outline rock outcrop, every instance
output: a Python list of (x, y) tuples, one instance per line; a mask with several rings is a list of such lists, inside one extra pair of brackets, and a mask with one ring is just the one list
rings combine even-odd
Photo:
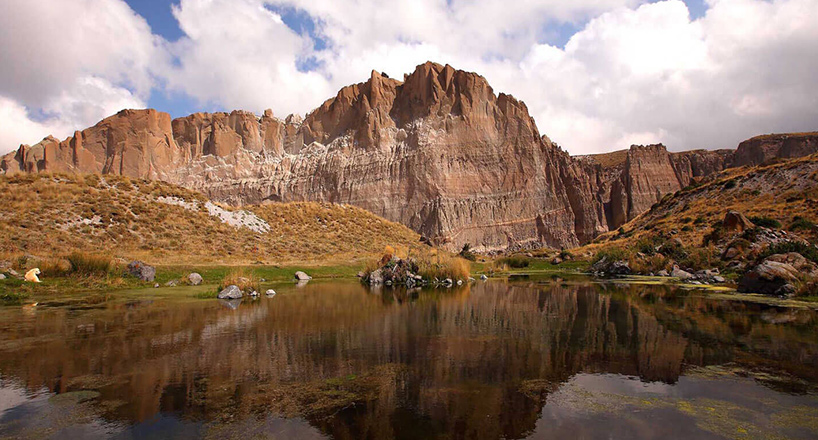
[[(269, 109), (260, 117), (248, 112), (198, 113), (171, 121), (170, 115), (152, 110), (124, 110), (61, 142), (50, 136), (34, 146), (25, 145), (0, 159), (0, 168), (4, 173), (31, 172), (101, 173), (162, 180), (199, 190), (215, 200), (236, 205), (286, 201), (315, 201), (351, 204), (406, 225), (438, 244), (456, 250), (468, 243), (477, 251), (503, 250), (510, 246), (536, 246), (569, 247), (585, 242), (641, 214), (665, 194), (687, 186), (693, 178), (718, 172), (730, 162), (730, 153), (703, 151), (669, 154), (664, 146), (631, 147), (622, 163), (604, 164), (573, 158), (539, 132), (524, 103), (504, 93), (497, 95), (482, 76), (433, 63), (424, 63), (402, 82), (373, 71), (368, 81), (344, 88), (303, 119), (295, 115), (279, 120)], [(801, 152), (810, 148), (781, 147), (778, 151)]]
[(818, 152), (818, 132), (803, 133), (773, 134), (757, 136), (740, 143), (731, 161), (731, 167), (759, 165), (776, 158), (793, 158), (806, 156)]
[(607, 182), (608, 189), (604, 195), (607, 225), (610, 229), (614, 229), (627, 222), (649, 209), (665, 195), (675, 192), (689, 185), (695, 178), (709, 176), (724, 169), (733, 153), (729, 150), (697, 150), (671, 154), (662, 144), (644, 146), (633, 145), (624, 155), (624, 161), (608, 161), (600, 179)]

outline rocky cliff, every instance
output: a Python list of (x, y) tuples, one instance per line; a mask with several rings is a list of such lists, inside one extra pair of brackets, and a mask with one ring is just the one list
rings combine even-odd
[(809, 155), (818, 152), (818, 132), (804, 133), (774, 134), (757, 136), (740, 143), (731, 162), (732, 167), (759, 165), (775, 158), (795, 158)]
[(524, 103), (504, 93), (497, 95), (481, 75), (427, 62), (399, 82), (373, 71), (368, 81), (344, 88), (303, 119), (293, 115), (280, 120), (268, 109), (260, 118), (249, 112), (199, 113), (173, 120), (167, 114), (151, 110), (124, 110), (61, 142), (50, 137), (33, 146), (24, 145), (0, 160), (2, 172), (91, 172), (162, 180), (202, 191), (215, 200), (235, 204), (289, 201), (324, 201), (358, 206), (388, 219), (402, 223), (452, 250), (469, 242), (476, 250), (487, 251), (523, 246), (571, 247), (634, 218), (662, 197), (689, 184), (691, 178), (719, 171), (731, 161), (729, 153), (701, 151), (669, 154), (663, 146), (632, 147), (621, 159), (604, 162), (573, 158), (540, 134)]

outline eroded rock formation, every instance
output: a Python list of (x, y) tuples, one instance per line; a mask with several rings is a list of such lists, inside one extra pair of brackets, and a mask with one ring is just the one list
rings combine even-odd
[[(368, 81), (344, 88), (303, 119), (294, 115), (279, 120), (268, 109), (260, 118), (249, 112), (198, 113), (171, 121), (170, 115), (152, 110), (124, 110), (61, 142), (50, 136), (34, 146), (23, 145), (0, 160), (3, 172), (63, 172), (106, 173), (163, 180), (202, 191), (215, 200), (235, 204), (287, 201), (324, 201), (356, 205), (391, 220), (398, 221), (454, 250), (469, 242), (478, 251), (504, 249), (510, 245), (568, 247), (584, 242), (637, 216), (665, 195), (689, 184), (691, 178), (715, 173), (731, 162), (731, 153), (703, 151), (670, 154), (662, 145), (631, 148), (622, 160), (604, 163), (572, 158), (539, 132), (524, 103), (502, 92), (497, 96), (482, 76), (433, 63), (424, 63), (401, 82), (373, 71)], [(812, 139), (803, 147), (782, 147), (772, 155), (785, 150), (797, 155), (816, 146)]]

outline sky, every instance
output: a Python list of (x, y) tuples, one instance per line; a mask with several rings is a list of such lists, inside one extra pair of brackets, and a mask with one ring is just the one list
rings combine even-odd
[(526, 103), (541, 132), (574, 155), (620, 150), (633, 144), (664, 143), (672, 150), (733, 148), (742, 140), (763, 133), (818, 130), (818, 0), (571, 0), (113, 0), (0, 0), (0, 154), (24, 144), (33, 144), (50, 134), (62, 139), (124, 108), (155, 108), (177, 117), (200, 111), (250, 110), (260, 115), (268, 107), (280, 118), (292, 113), (305, 114), (336, 94), (341, 87), (367, 80), (372, 69), (400, 78), (428, 60), (484, 75), (497, 93), (508, 92)]

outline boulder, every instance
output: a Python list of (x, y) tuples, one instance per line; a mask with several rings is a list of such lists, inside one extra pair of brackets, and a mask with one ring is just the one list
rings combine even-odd
[(225, 299), (229, 300), (242, 298), (243, 294), (240, 288), (236, 285), (229, 285), (218, 294), (218, 299)]
[(156, 272), (155, 268), (141, 261), (133, 261), (127, 265), (127, 273), (143, 281), (152, 282), (155, 278)]
[(4, 280), (6, 279), (6, 275), (2, 274), (0, 274), (0, 280)]
[(383, 273), (382, 269), (376, 269), (369, 274), (369, 278), (368, 279), (369, 283), (373, 285), (377, 285), (382, 284), (384, 280), (383, 277)]
[(299, 281), (307, 281), (312, 279), (312, 277), (302, 271), (298, 271), (294, 273), (294, 278)]
[(756, 293), (772, 295), (780, 295), (785, 285), (798, 282), (799, 271), (790, 264), (771, 260), (768, 258), (743, 275), (738, 284), (738, 291), (746, 293)]
[(795, 252), (791, 252), (789, 253), (772, 255), (766, 258), (765, 261), (771, 261), (789, 264), (804, 276), (814, 277), (818, 276), (818, 266), (808, 260), (800, 254)]
[(731, 210), (727, 212), (722, 223), (724, 230), (730, 232), (741, 232), (747, 229), (751, 229), (755, 226), (748, 218), (738, 211)]
[(591, 267), (592, 272), (607, 275), (628, 275), (632, 273), (628, 262), (623, 260), (609, 261), (607, 257), (603, 257)]
[(268, 297), (272, 297), (276, 295), (276, 291), (272, 289), (268, 289), (265, 293), (266, 296)]
[(674, 266), (670, 274), (671, 277), (677, 278), (681, 280), (687, 280), (693, 278), (693, 274), (692, 274), (681, 269), (677, 266)]
[(199, 273), (195, 273), (195, 272), (188, 275), (188, 280), (189, 284), (194, 286), (201, 285), (203, 281), (202, 277)]

